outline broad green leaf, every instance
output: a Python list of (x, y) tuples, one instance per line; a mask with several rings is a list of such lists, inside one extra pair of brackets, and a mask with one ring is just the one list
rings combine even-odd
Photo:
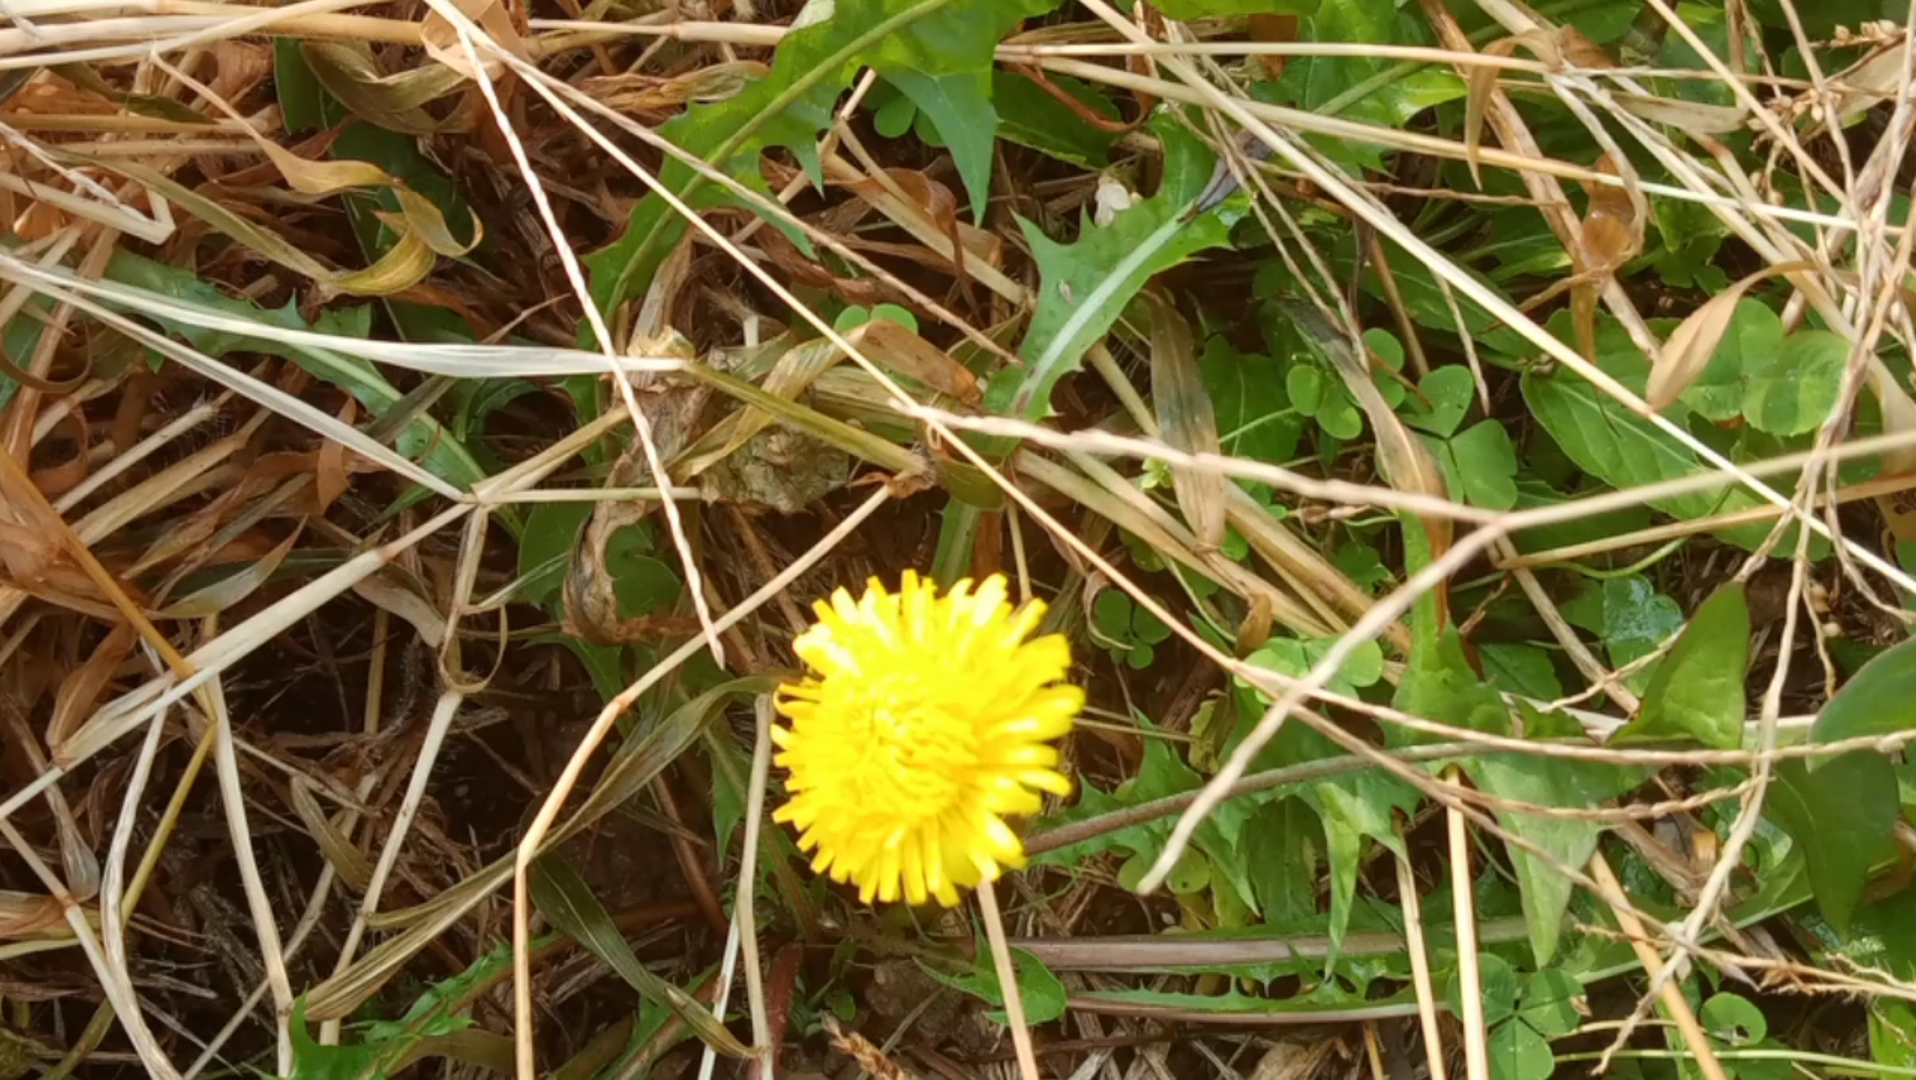
[(1874, 1062), (1907, 1070), (1916, 1069), (1916, 1008), (1905, 1001), (1884, 997), (1872, 997), (1869, 1004), (1869, 1043), (1871, 1058)]
[(1503, 424), (1494, 418), (1482, 421), (1454, 437), (1441, 440), (1426, 437), (1426, 442), (1443, 470), (1450, 490), (1471, 504), (1487, 509), (1501, 511), (1512, 509), (1518, 500), (1516, 481), (1518, 465), (1515, 449)]
[[(1297, 679), (1305, 677), (1315, 665), (1327, 655), (1335, 643), (1335, 639), (1272, 638), (1246, 658), (1246, 662)], [(1381, 649), (1375, 641), (1365, 641), (1353, 650), (1327, 684), (1327, 688), (1342, 695), (1356, 697), (1358, 689), (1373, 685), (1382, 677), (1384, 660)], [(1259, 699), (1267, 706), (1270, 702), (1268, 696), (1259, 691)]]
[(1657, 666), (1643, 698), (1639, 715), (1610, 739), (1616, 744), (1688, 737), (1715, 749), (1734, 749), (1741, 745), (1746, 699), (1744, 683), (1748, 665), (1750, 622), (1744, 585), (1733, 581), (1717, 590), (1700, 607), (1667, 656)]
[(1705, 1030), (1713, 1039), (1730, 1046), (1740, 1046), (1761, 1042), (1768, 1033), (1767, 1019), (1760, 1008), (1746, 998), (1734, 993), (1723, 992), (1714, 995), (1703, 1003), (1697, 1015)]
[(1324, 373), (1317, 367), (1306, 364), (1293, 367), (1285, 376), (1285, 391), (1291, 403), (1302, 415), (1314, 417), (1323, 405), (1327, 383)]
[(302, 42), (299, 38), (279, 37), (274, 39), (274, 83), (286, 130), (292, 134), (303, 135), (320, 130), (344, 118), (344, 111), (325, 91), (306, 63), (301, 51)]
[(1782, 351), (1785, 335), (1780, 317), (1768, 306), (1757, 300), (1745, 297), (1736, 305), (1730, 325), (1705, 369), (1681, 396), (1680, 400), (1711, 421), (1723, 422), (1742, 416), (1744, 409), (1747, 373), (1767, 364)]
[(977, 69), (932, 76), (908, 69), (890, 70), (886, 76), (936, 127), (952, 157), (967, 191), (975, 220), (981, 224), (990, 195), (990, 175), (999, 116), (992, 99), (993, 85), (990, 68), (981, 66)]
[(1514, 1020), (1490, 1031), (1488, 1042), (1488, 1056), (1492, 1080), (1550, 1080), (1556, 1074), (1556, 1059), (1547, 1041), (1539, 1033), (1523, 1022)]
[[(1045, 1024), (1057, 1019), (1066, 1012), (1067, 994), (1062, 981), (1034, 956), (1021, 949), (1012, 949), (1011, 955), (1020, 997), (1027, 1023), (1034, 1025)], [(982, 941), (976, 947), (974, 971), (960, 975), (949, 974), (923, 962), (921, 968), (938, 981), (979, 998), (995, 1007), (986, 1014), (998, 1024), (1008, 1023), (1008, 1019), (1003, 1011), (1004, 995), (992, 955)]]
[[(1477, 956), (1484, 1025), (1494, 1027), (1515, 1015), (1519, 988), (1518, 977), (1508, 962), (1494, 953), (1480, 952)], [(1459, 972), (1453, 971), (1444, 991), (1445, 1002), (1453, 1016), (1463, 1016), (1462, 980)]]
[(1244, 832), (1243, 851), (1257, 900), (1267, 922), (1276, 925), (1309, 920), (1318, 914), (1316, 888), (1319, 850), (1323, 847), (1323, 830), (1314, 813), (1303, 800), (1288, 796), (1260, 807), (1252, 816)]
[(727, 1056), (742, 1058), (751, 1056), (752, 1050), (739, 1042), (700, 1002), (645, 968), (585, 880), (567, 862), (555, 856), (545, 856), (532, 864), (529, 881), (531, 896), (539, 911), (555, 926), (617, 972), (644, 999), (671, 1009), (703, 1042)]
[(1317, 410), (1316, 419), (1320, 428), (1328, 435), (1338, 440), (1347, 441), (1360, 437), (1363, 432), (1363, 415), (1344, 388), (1337, 386), (1326, 391), (1324, 403)]
[[(756, 162), (763, 151), (776, 147), (790, 149), (817, 183), (822, 175), (814, 140), (830, 123), (833, 104), (858, 70), (868, 66), (887, 76), (904, 71), (927, 77), (990, 72), (994, 47), (1011, 26), (1054, 5), (1046, 0), (811, 0), (779, 45), (768, 74), (724, 101), (693, 104), (659, 129), (659, 134), (753, 187), (766, 190)], [(587, 258), (594, 301), (606, 312), (643, 290), (685, 229), (685, 222), (654, 192), (634, 205), (623, 237)], [(728, 200), (678, 159), (669, 157), (660, 171), (660, 182), (696, 207), (710, 207)], [(958, 135), (941, 127), (948, 140)]]
[(289, 1026), (289, 1032), (293, 1058), (293, 1070), (287, 1080), (358, 1080), (362, 1077), (384, 1080), (386, 1073), (381, 1061), (389, 1062), (395, 1057), (390, 1046), (375, 1042), (357, 1042), (334, 1045), (321, 1044), (314, 1040), (307, 1028), (305, 1015), (306, 1001), (303, 995), (294, 1004)]
[(518, 574), (524, 579), (519, 594), (526, 602), (541, 605), (559, 594), (567, 571), (568, 559), (595, 504), (587, 501), (545, 503), (534, 506), (528, 516), (525, 530), (520, 540)]
[[(1692, 451), (1608, 398), (1601, 390), (1571, 373), (1561, 372), (1549, 378), (1526, 372), (1521, 387), (1532, 414), (1580, 469), (1614, 487), (1627, 488), (1688, 476), (1706, 470)], [(1686, 494), (1656, 500), (1652, 506), (1685, 521), (1759, 506), (1756, 497), (1740, 487)], [(1719, 535), (1749, 550), (1761, 543), (1770, 529), (1767, 523), (1724, 530)]]
[(1582, 1016), (1577, 1006), (1584, 995), (1584, 988), (1575, 976), (1559, 967), (1552, 967), (1537, 971), (1524, 977), (1517, 1018), (1547, 1038), (1555, 1038), (1570, 1034), (1580, 1025)]
[(1482, 642), (1477, 647), (1486, 677), (1504, 691), (1523, 695), (1538, 701), (1553, 701), (1563, 696), (1563, 688), (1549, 652), (1538, 646), (1526, 643)]
[(1317, 811), (1323, 825), (1330, 881), (1330, 948), (1325, 967), (1327, 971), (1335, 966), (1351, 916), (1357, 878), (1362, 860), (1362, 840), (1367, 837), (1393, 850), (1400, 857), (1408, 857), (1402, 840), (1396, 831), (1396, 815), (1401, 812), (1405, 818), (1414, 817), (1423, 795), (1412, 785), (1387, 774), (1372, 770), (1310, 785), (1304, 797)]
[(1181, 263), (1199, 251), (1228, 245), (1230, 224), (1243, 212), (1235, 199), (1188, 221), (1189, 209), (1208, 181), (1215, 155), (1167, 115), (1149, 125), (1165, 146), (1164, 176), (1157, 194), (1118, 214), (1109, 227), (1099, 228), (1085, 222), (1075, 243), (1058, 244), (1035, 225), (1020, 218), (1020, 224), (1039, 269), (1041, 281), (1036, 308), (1019, 351), (1022, 368), (1004, 368), (985, 394), (989, 410), (1035, 421), (1048, 416), (1050, 395), (1060, 378), (1077, 369), (1085, 353), (1109, 331), (1134, 296), (1152, 276)]
[[(1478, 678), (1464, 654), (1461, 638), (1454, 627), (1420, 629), (1391, 704), (1401, 711), (1456, 727), (1499, 734), (1509, 733), (1509, 715), (1498, 693)], [(1386, 725), (1387, 737), (1395, 745), (1431, 739)]]
[[(1464, 766), (1479, 788), (1500, 798), (1552, 807), (1595, 809), (1642, 784), (1649, 770), (1524, 754), (1494, 754), (1471, 759)], [(1547, 966), (1557, 952), (1565, 913), (1575, 888), (1568, 878), (1530, 853), (1512, 845), (1507, 849), (1516, 876), (1533, 955), (1539, 968)], [(1536, 815), (1498, 810), (1499, 823), (1513, 835), (1540, 849), (1562, 864), (1579, 869), (1589, 861), (1606, 826), (1593, 819)], [(1534, 737), (1547, 733), (1550, 719), (1523, 704), (1526, 730)]]
[(1826, 744), (1858, 737), (1895, 734), (1916, 728), (1916, 640), (1904, 642), (1878, 655), (1862, 666), (1824, 707), (1811, 728), (1812, 742)]
[[(1118, 136), (1091, 123), (1020, 74), (999, 69), (993, 72), (993, 96), (1000, 119), (999, 134), (1002, 138), (1078, 166), (1101, 171), (1108, 163), (1109, 151)], [(1048, 76), (1050, 82), (1081, 102), (1087, 110), (1113, 121), (1122, 120), (1116, 109), (1097, 88), (1078, 80), (1054, 73)]]
[[(1640, 575), (1608, 580), (1561, 605), (1567, 620), (1597, 634), (1606, 645), (1613, 666), (1622, 667), (1652, 652), (1685, 624), (1682, 612), (1674, 600), (1657, 592), (1650, 582)], [(1640, 694), (1646, 691), (1655, 674), (1656, 666), (1629, 676), (1625, 684)]]
[(1222, 335), (1209, 339), (1199, 361), (1205, 387), (1213, 401), (1222, 450), (1228, 455), (1281, 464), (1295, 457), (1303, 423), (1290, 406), (1281, 369), (1269, 356), (1238, 353)]
[(1784, 339), (1781, 350), (1747, 358), (1747, 385), (1742, 411), (1752, 426), (1770, 434), (1787, 437), (1813, 431), (1823, 423), (1837, 402), (1850, 352), (1850, 344), (1839, 335), (1823, 330), (1801, 330)]
[(1810, 883), (1820, 911), (1838, 933), (1846, 935), (1871, 869), (1894, 853), (1893, 829), (1900, 809), (1894, 769), (1885, 757), (1868, 750), (1840, 754), (1811, 769), (1799, 758), (1777, 761), (1765, 802), (1766, 812), (1788, 831), (1804, 855)]
[[(1256, 87), (1257, 97), (1294, 104), (1312, 112), (1334, 114), (1390, 128), (1400, 128), (1425, 108), (1465, 97), (1465, 83), (1453, 73), (1434, 66), (1392, 71), (1396, 61), (1381, 58), (1320, 56), (1293, 58), (1276, 84)], [(1364, 44), (1435, 45), (1428, 23), (1410, 8), (1364, 0), (1324, 0), (1300, 29), (1301, 40)], [(1382, 153), (1377, 147), (1324, 139), (1312, 141), (1340, 163), (1383, 169)]]
[(1447, 365), (1434, 369), (1419, 382), (1418, 395), (1408, 396), (1403, 416), (1407, 424), (1446, 439), (1453, 435), (1467, 413), (1475, 396), (1475, 380), (1469, 368), (1463, 365)]

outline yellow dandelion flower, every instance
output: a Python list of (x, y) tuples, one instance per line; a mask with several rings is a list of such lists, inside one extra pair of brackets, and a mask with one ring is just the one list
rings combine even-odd
[(773, 816), (798, 828), (801, 848), (815, 852), (813, 870), (859, 886), (861, 900), (958, 903), (960, 887), (972, 887), (1024, 862), (1022, 844), (1003, 819), (1040, 810), (1040, 792), (1068, 795), (1070, 782), (1056, 770), (1059, 752), (1047, 742), (1067, 734), (1085, 701), (1081, 689), (1061, 683), (1070, 666), (1068, 642), (1058, 634), (1027, 640), (1042, 620), (1044, 605), (1035, 601), (1013, 609), (1003, 576), (994, 575), (976, 587), (967, 579), (939, 598), (936, 584), (907, 571), (895, 595), (874, 579), (858, 601), (843, 589), (814, 606), (819, 621), (795, 640), (794, 649), (811, 671), (804, 680), (782, 687), (777, 705), (791, 726), (773, 728), (778, 764), (789, 770), (788, 799)]

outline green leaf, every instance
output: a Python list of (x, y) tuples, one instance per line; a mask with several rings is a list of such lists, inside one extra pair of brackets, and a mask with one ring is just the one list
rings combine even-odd
[(1811, 741), (1826, 744), (1858, 737), (1895, 734), (1916, 728), (1916, 640), (1904, 642), (1874, 657), (1859, 670), (1825, 706), (1812, 726)]
[(965, 186), (976, 221), (981, 224), (990, 195), (990, 177), (999, 116), (992, 99), (993, 85), (990, 67), (982, 66), (972, 70), (934, 76), (907, 69), (890, 70), (886, 77), (934, 124), (949, 150)]
[[(1527, 372), (1522, 379), (1522, 391), (1534, 417), (1580, 469), (1612, 486), (1624, 489), (1689, 476), (1706, 469), (1692, 451), (1614, 402), (1593, 385), (1567, 372), (1546, 378)], [(1666, 497), (1651, 504), (1674, 517), (1687, 520), (1756, 507), (1757, 498), (1740, 487)], [(1721, 536), (1747, 549), (1759, 545), (1768, 534), (1769, 524), (1722, 530)]]
[(1780, 318), (1771, 308), (1757, 300), (1746, 297), (1738, 302), (1730, 324), (1709, 363), (1701, 374), (1681, 396), (1681, 401), (1711, 421), (1723, 422), (1743, 415), (1747, 372), (1766, 365), (1783, 350), (1785, 330)]
[(274, 83), (284, 126), (290, 134), (304, 135), (321, 130), (344, 118), (345, 112), (320, 85), (301, 53), (301, 39), (289, 37), (274, 38)]
[(609, 966), (646, 1000), (669, 1008), (705, 1043), (726, 1056), (742, 1058), (751, 1056), (751, 1050), (741, 1043), (697, 1000), (651, 972), (639, 960), (587, 883), (562, 859), (550, 855), (533, 862), (529, 881), (531, 895), (540, 912), (555, 926)]
[(382, 1059), (389, 1061), (396, 1057), (389, 1046), (376, 1042), (360, 1042), (327, 1046), (316, 1042), (308, 1031), (305, 1019), (306, 1000), (303, 995), (294, 1002), (289, 1025), (289, 1033), (293, 1057), (293, 1069), (287, 1080), (358, 1080), (363, 1076), (375, 1080), (384, 1080), (387, 1070), (380, 1065)]
[(1186, 220), (1191, 205), (1208, 180), (1214, 158), (1209, 149), (1167, 115), (1149, 125), (1165, 146), (1165, 175), (1157, 194), (1118, 214), (1109, 227), (1097, 228), (1086, 221), (1075, 244), (1058, 244), (1030, 221), (1019, 221), (1040, 272), (1041, 283), (1036, 307), (1019, 353), (1023, 368), (1004, 368), (987, 389), (986, 405), (989, 410), (1035, 421), (1048, 415), (1051, 390), (1064, 375), (1077, 369), (1085, 353), (1110, 330), (1126, 306), (1152, 276), (1181, 263), (1199, 251), (1228, 245), (1230, 224), (1242, 213), (1235, 199), (1192, 220)]
[(1318, 916), (1316, 893), (1318, 851), (1322, 845), (1323, 830), (1313, 810), (1300, 798), (1288, 797), (1260, 806), (1251, 817), (1243, 834), (1243, 851), (1256, 898), (1267, 922), (1273, 925), (1304, 922)]
[(1487, 1049), (1492, 1080), (1549, 1080), (1555, 1073), (1556, 1059), (1546, 1040), (1526, 1023), (1512, 1021), (1490, 1031)]
[[(693, 104), (658, 130), (662, 136), (755, 188), (766, 190), (757, 166), (760, 153), (779, 146), (791, 150), (817, 183), (822, 178), (814, 140), (831, 122), (832, 105), (857, 71), (868, 66), (888, 77), (902, 71), (926, 77), (989, 72), (998, 38), (1024, 18), (1049, 10), (1053, 0), (811, 0), (778, 47), (769, 73), (726, 101)], [(606, 312), (643, 290), (687, 226), (654, 192), (633, 207), (624, 236), (587, 258), (594, 301)], [(698, 208), (723, 204), (729, 197), (706, 186), (702, 178), (674, 157), (661, 168), (660, 182)], [(947, 139), (960, 133), (940, 127)]]
[(1746, 701), (1744, 684), (1748, 666), (1750, 626), (1749, 612), (1743, 583), (1732, 582), (1718, 589), (1700, 607), (1669, 653), (1657, 666), (1644, 696), (1638, 716), (1612, 737), (1613, 744), (1690, 737), (1714, 749), (1735, 749), (1741, 745)]
[(1825, 330), (1801, 330), (1785, 339), (1781, 349), (1762, 356), (1749, 357), (1748, 382), (1742, 411), (1752, 426), (1770, 434), (1787, 437), (1813, 431), (1822, 424), (1837, 403), (1851, 347), (1845, 338)]
[(1760, 1008), (1737, 993), (1717, 993), (1704, 1002), (1699, 1012), (1698, 1017), (1706, 1031), (1714, 1039), (1729, 1046), (1742, 1046), (1762, 1041), (1768, 1033), (1767, 1020)]
[[(1115, 133), (1097, 127), (1043, 90), (1027, 76), (999, 69), (993, 72), (993, 93), (1000, 120), (999, 135), (1004, 139), (1087, 169), (1101, 170), (1108, 164), (1110, 147), (1117, 141)], [(1095, 86), (1053, 72), (1048, 80), (1083, 104), (1088, 111), (1114, 121), (1122, 119), (1117, 110)]]
[(620, 616), (626, 618), (639, 617), (669, 608), (681, 597), (683, 587), (676, 571), (659, 559), (652, 557), (654, 547), (648, 523), (642, 522), (619, 529), (609, 538), (605, 550), (605, 566), (612, 579)]
[[(1273, 638), (1246, 658), (1246, 662), (1297, 679), (1302, 678), (1325, 657), (1336, 643), (1336, 639), (1309, 639)], [(1383, 675), (1383, 653), (1374, 640), (1367, 640), (1358, 645), (1344, 661), (1327, 684), (1327, 688), (1346, 696), (1356, 697), (1358, 689), (1374, 685)], [(1267, 706), (1271, 700), (1259, 690), (1258, 697)]]
[(1469, 410), (1475, 395), (1475, 379), (1467, 366), (1447, 364), (1432, 371), (1419, 382), (1419, 396), (1408, 396), (1404, 417), (1407, 424), (1442, 438), (1449, 438), (1456, 430)]
[[(1478, 787), (1500, 798), (1546, 806), (1579, 809), (1596, 809), (1643, 783), (1650, 770), (1523, 754), (1493, 754), (1468, 760), (1464, 767)], [(1516, 876), (1533, 955), (1540, 970), (1556, 955), (1565, 914), (1575, 888), (1565, 876), (1535, 856), (1513, 845), (1507, 849)], [(1579, 868), (1588, 863), (1606, 826), (1592, 819), (1535, 815), (1499, 809), (1498, 822), (1514, 836), (1539, 848), (1564, 865)], [(1526, 730), (1534, 736), (1547, 729), (1549, 718), (1522, 702)]]
[(1478, 645), (1478, 653), (1487, 678), (1503, 690), (1547, 702), (1563, 697), (1563, 689), (1550, 655), (1545, 649), (1526, 643), (1484, 642)]
[(1131, 627), (1133, 604), (1128, 595), (1117, 589), (1110, 588), (1099, 591), (1093, 603), (1093, 624), (1100, 635), (1113, 641), (1126, 642), (1131, 641)]
[[(1510, 729), (1509, 717), (1499, 694), (1477, 677), (1464, 654), (1461, 637), (1453, 626), (1439, 631), (1427, 631), (1415, 641), (1392, 703), (1398, 710), (1453, 726), (1504, 735)], [(1424, 737), (1406, 734), (1393, 737), (1405, 741)]]
[(563, 585), (570, 555), (595, 504), (587, 501), (546, 503), (535, 505), (529, 514), (519, 549), (518, 574), (525, 579), (520, 590), (521, 597), (528, 603), (543, 605), (558, 594)]
[(1577, 978), (1561, 968), (1546, 968), (1524, 977), (1518, 1019), (1548, 1039), (1568, 1035), (1580, 1025), (1582, 1016), (1577, 1006), (1584, 995), (1584, 988)]
[(1820, 911), (1838, 933), (1846, 935), (1871, 869), (1894, 853), (1893, 829), (1900, 809), (1894, 769), (1882, 755), (1866, 750), (1840, 754), (1811, 769), (1799, 758), (1776, 761), (1766, 800), (1766, 811), (1789, 833), (1803, 853), (1810, 882)]
[(1315, 417), (1323, 404), (1325, 395), (1326, 381), (1322, 371), (1312, 365), (1299, 365), (1292, 368), (1285, 376), (1285, 389), (1290, 402), (1301, 415)]
[[(1067, 994), (1062, 981), (1035, 957), (1023, 950), (1014, 948), (1010, 952), (1027, 1024), (1036, 1025), (1048, 1023), (1062, 1016), (1066, 1010)], [(977, 945), (974, 970), (968, 973), (953, 975), (921, 962), (921, 968), (938, 981), (979, 998), (996, 1008), (986, 1014), (996, 1023), (1004, 1024), (1009, 1022), (1003, 1011), (1004, 996), (994, 961), (987, 947), (981, 942)]]
[(1295, 457), (1303, 423), (1290, 408), (1283, 373), (1274, 360), (1266, 355), (1238, 353), (1222, 335), (1209, 339), (1199, 360), (1200, 373), (1215, 410), (1222, 453), (1277, 464)]
[[(173, 267), (121, 250), (108, 262), (107, 279), (164, 297), (178, 305), (285, 329), (306, 330), (343, 336), (365, 337), (370, 333), (371, 307), (364, 306), (325, 312), (312, 325), (304, 321), (291, 301), (281, 309), (264, 308), (248, 300), (231, 297), (182, 268)], [(352, 394), (373, 416), (380, 416), (399, 403), (403, 396), (369, 361), (325, 350), (245, 337), (155, 318), (159, 326), (214, 358), (239, 350), (279, 356), (292, 361), (314, 376)], [(397, 450), (410, 457), (424, 455), (423, 464), (437, 476), (467, 488), (486, 476), (469, 451), (434, 419), (422, 413), (411, 419), (396, 441)]]
[(1362, 861), (1362, 840), (1367, 837), (1395, 851), (1398, 857), (1407, 857), (1401, 837), (1396, 833), (1396, 816), (1400, 811), (1405, 818), (1413, 817), (1423, 797), (1415, 787), (1392, 776), (1373, 770), (1311, 785), (1304, 798), (1316, 809), (1323, 824), (1330, 881), (1330, 949), (1326, 959), (1326, 971), (1335, 965), (1351, 915), (1357, 877)]
[[(1624, 578), (1607, 580), (1562, 606), (1567, 619), (1601, 636), (1614, 666), (1622, 667), (1653, 651), (1684, 626), (1683, 613), (1674, 600), (1657, 592), (1652, 584), (1638, 574)], [(1640, 694), (1646, 691), (1657, 670), (1654, 666), (1629, 677), (1625, 683)]]
[(1316, 420), (1325, 433), (1336, 439), (1347, 441), (1358, 438), (1363, 433), (1363, 416), (1344, 388), (1338, 387), (1326, 393), (1324, 402), (1316, 413)]
[(1443, 441), (1430, 440), (1452, 491), (1473, 505), (1497, 511), (1509, 510), (1516, 505), (1518, 498), (1516, 479), (1518, 464), (1515, 449), (1503, 424), (1494, 418), (1480, 422), (1460, 434)]
[[(1494, 1027), (1515, 1015), (1519, 986), (1517, 975), (1508, 962), (1494, 953), (1480, 952), (1477, 956), (1484, 1025)], [(1463, 991), (1460, 973), (1454, 971), (1444, 990), (1445, 1001), (1453, 1016), (1463, 1016), (1462, 999)]]
[(1302, 416), (1315, 416), (1324, 405), (1324, 372), (1307, 364), (1299, 364), (1284, 374), (1284, 392), (1291, 400), (1291, 406)]
[[(1465, 83), (1451, 72), (1433, 66), (1392, 72), (1395, 62), (1380, 57), (1294, 57), (1276, 86), (1259, 85), (1257, 97), (1292, 103), (1311, 112), (1334, 114), (1390, 128), (1400, 128), (1426, 108), (1465, 96)], [(1427, 23), (1407, 8), (1364, 0), (1325, 0), (1300, 30), (1300, 40), (1362, 44), (1435, 45)], [(1317, 139), (1311, 140), (1341, 164), (1384, 168), (1380, 149), (1339, 140)]]

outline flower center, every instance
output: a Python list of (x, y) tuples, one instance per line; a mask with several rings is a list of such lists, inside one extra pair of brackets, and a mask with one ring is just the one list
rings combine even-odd
[(864, 750), (864, 767), (860, 776), (872, 809), (914, 818), (935, 817), (955, 802), (976, 760), (976, 737), (971, 725), (949, 710), (914, 679), (889, 679), (874, 687), (869, 699), (869, 741)]

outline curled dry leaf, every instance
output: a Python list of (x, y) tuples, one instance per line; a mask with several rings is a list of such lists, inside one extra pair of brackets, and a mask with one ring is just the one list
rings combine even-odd
[(50, 896), (0, 890), (0, 940), (51, 939), (70, 937), (71, 932), (66, 923), (62, 906), (58, 899)]
[[(1620, 268), (1642, 250), (1644, 229), (1638, 198), (1622, 187), (1584, 182), (1583, 186), (1590, 202), (1580, 230), (1580, 250), (1573, 252), (1574, 279), (1571, 284), (1572, 317), (1581, 355), (1594, 363), (1596, 349), (1595, 321), (1598, 300), (1605, 282)], [(1620, 175), (1617, 163), (1606, 153), (1593, 165), (1593, 171), (1607, 175)]]
[(271, 74), (274, 62), (272, 51), (265, 46), (235, 39), (226, 39), (215, 43), (210, 47), (216, 71), (209, 87), (215, 96), (229, 102), (241, 99)]
[[(498, 0), (453, 0), (456, 7), (477, 25), (493, 42), (521, 59), (528, 58), (526, 46), (506, 6)], [(457, 29), (436, 10), (430, 10), (421, 27), (421, 41), (430, 56), (466, 80), (474, 76), (465, 46), (459, 41)], [(496, 81), (509, 75), (504, 62), (475, 40), (474, 48), (488, 77)]]
[(444, 121), (424, 111), (424, 105), (455, 92), (469, 77), (451, 66), (433, 65), (389, 76), (381, 71), (370, 50), (362, 43), (304, 40), (300, 50), (318, 82), (354, 115), (385, 129), (417, 136), (467, 131), (473, 124), (471, 109), (463, 105)]
[(876, 318), (854, 329), (848, 339), (876, 364), (912, 379), (941, 394), (950, 396), (968, 406), (977, 406), (981, 399), (981, 392), (975, 376), (955, 359), (903, 325), (891, 319)]
[(1644, 398), (1652, 408), (1661, 411), (1676, 401), (1705, 370), (1732, 321), (1736, 305), (1753, 286), (1772, 277), (1811, 268), (1807, 262), (1793, 262), (1770, 267), (1741, 279), (1700, 306), (1674, 330), (1664, 344), (1649, 374)]
[[(1023, 300), (1023, 289), (998, 269), (1003, 260), (1003, 243), (995, 234), (966, 224), (957, 218), (956, 201), (947, 187), (910, 170), (886, 170), (891, 184), (858, 173), (843, 179), (844, 186), (934, 251), (949, 259), (962, 280), (973, 278), (1007, 299)], [(836, 176), (849, 170), (835, 159), (828, 159), (827, 165)]]
[[(1858, 117), (1880, 102), (1896, 97), (1908, 59), (1909, 39), (1904, 37), (1873, 52), (1860, 62), (1834, 77), (1831, 81), (1846, 90), (1837, 95), (1836, 113), (1839, 123), (1845, 123)], [(1805, 138), (1811, 138), (1815, 132), (1805, 133)]]
[(444, 644), (447, 627), (447, 620), (424, 593), (424, 585), (389, 567), (353, 585), (353, 590), (357, 595), (410, 624), (425, 644), (436, 650)]
[[(1153, 399), (1161, 435), (1170, 447), (1191, 454), (1217, 454), (1222, 451), (1213, 404), (1202, 380), (1191, 328), (1176, 308), (1152, 292), (1142, 294), (1151, 314), (1150, 352)], [(1214, 548), (1222, 544), (1225, 535), (1228, 479), (1220, 472), (1172, 464), (1171, 469), (1177, 501), (1201, 546)]]
[(363, 892), (370, 882), (372, 870), (364, 855), (345, 833), (332, 822), (314, 794), (312, 780), (294, 773), (288, 786), (288, 802), (321, 849), (323, 855), (349, 889), (355, 892)]
[[(1480, 64), (1472, 68), (1467, 88), (1464, 136), (1465, 158), (1473, 180), (1481, 189), (1480, 158), (1481, 137), (1489, 103), (1495, 91), (1500, 69), (1494, 65)], [(1533, 30), (1494, 41), (1482, 51), (1485, 55), (1499, 58), (1512, 56), (1518, 47), (1527, 48), (1545, 62), (1555, 65), (1560, 62), (1557, 44), (1547, 32)]]
[(215, 583), (193, 592), (153, 614), (160, 619), (187, 619), (202, 618), (228, 609), (244, 600), (267, 582), (296, 544), (302, 530), (297, 528), (264, 556), (250, 565)]
[(46, 730), (46, 745), (59, 746), (90, 716), (102, 693), (126, 658), (131, 654), (137, 637), (130, 623), (119, 623), (96, 648), (93, 655), (63, 678), (55, 696), (53, 711)]

